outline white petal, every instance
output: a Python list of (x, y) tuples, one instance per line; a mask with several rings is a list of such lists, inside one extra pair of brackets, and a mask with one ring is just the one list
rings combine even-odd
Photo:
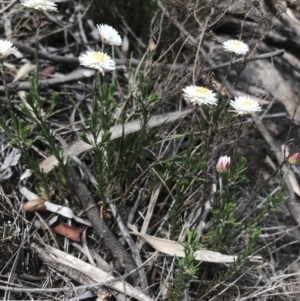
[(104, 74), (105, 71), (111, 71), (115, 69), (116, 67), (115, 63), (111, 58), (110, 56), (105, 53), (101, 52), (93, 51), (88, 51), (84, 54), (83, 54), (79, 57), (79, 61), (81, 65), (98, 70), (102, 73)]
[(104, 24), (100, 24), (102, 25), (97, 25), (97, 29), (101, 39), (103, 42), (103, 43), (114, 46), (118, 46), (122, 45), (122, 40), (120, 36), (116, 30), (112, 27), (108, 25)]
[(240, 97), (236, 97), (234, 101), (232, 99), (230, 102), (231, 106), (235, 109), (236, 113), (240, 115), (250, 114), (256, 112), (261, 111), (261, 107), (256, 100), (253, 99), (249, 97), (241, 96)]
[(14, 53), (17, 50), (14, 46), (13, 48), (13, 43), (9, 41), (4, 40), (0, 40), (0, 60), (2, 60), (8, 57), (9, 55)]
[(240, 55), (245, 55), (249, 50), (249, 46), (245, 43), (241, 41), (237, 40), (228, 40), (229, 41), (225, 41), (223, 44), (224, 49), (228, 52), (233, 53)]
[(27, 7), (42, 11), (58, 11), (57, 8), (57, 4), (52, 1), (44, 0), (26, 0), (22, 3), (21, 4)]
[(213, 93), (213, 91), (208, 89), (204, 87), (192, 86), (188, 86), (183, 89), (183, 96), (185, 100), (190, 101), (194, 104), (203, 105), (201, 104), (213, 105), (217, 105), (217, 102), (216, 93)]

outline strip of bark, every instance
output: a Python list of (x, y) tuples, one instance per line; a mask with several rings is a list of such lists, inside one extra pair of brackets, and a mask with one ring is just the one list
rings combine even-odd
[[(34, 243), (31, 246), (38, 255), (39, 257), (45, 264), (50, 266), (62, 273), (63, 273), (81, 285), (85, 286), (92, 286), (89, 288), (95, 295), (99, 296), (100, 294), (104, 299), (104, 297), (109, 295), (110, 294), (107, 288), (103, 286), (102, 285), (98, 287), (93, 285), (97, 285), (97, 283), (87, 276), (80, 272), (76, 270), (57, 262), (51, 258), (47, 252), (40, 246)], [(73, 296), (75, 291), (76, 290), (73, 290), (71, 286), (69, 291), (73, 291)]]
[[(97, 235), (110, 252), (113, 257), (114, 257), (118, 264), (117, 269), (121, 270), (123, 269), (127, 273), (129, 273), (136, 268), (135, 262), (128, 252), (124, 248), (117, 239), (108, 227), (103, 219), (100, 214), (99, 209), (95, 201), (91, 195), (87, 187), (83, 182), (74, 168), (72, 168), (70, 174), (70, 183), (74, 193), (80, 202), (83, 208), (86, 212), (88, 218), (93, 227), (94, 230)], [(129, 282), (134, 285), (137, 285), (139, 276), (137, 271), (129, 276)]]

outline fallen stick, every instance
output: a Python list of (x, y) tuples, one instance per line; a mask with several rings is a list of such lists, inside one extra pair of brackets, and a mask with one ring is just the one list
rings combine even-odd
[[(136, 264), (131, 256), (122, 245), (119, 241), (114, 235), (101, 216), (97, 204), (87, 187), (83, 182), (78, 174), (73, 167), (70, 172), (70, 184), (74, 193), (79, 201), (89, 220), (93, 228), (95, 233), (101, 241), (110, 252), (110, 253), (114, 258), (116, 262), (116, 269), (120, 272), (124, 271), (124, 269), (127, 274), (136, 269)], [(137, 286), (138, 280), (138, 273), (137, 271), (129, 277), (131, 283)]]

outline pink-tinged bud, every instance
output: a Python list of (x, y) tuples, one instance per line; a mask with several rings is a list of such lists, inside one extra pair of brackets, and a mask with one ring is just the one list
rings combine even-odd
[(221, 156), (218, 161), (216, 165), (216, 169), (219, 174), (223, 174), (227, 172), (228, 171), (230, 167), (231, 159), (230, 157), (225, 155), (226, 156)]
[(290, 165), (295, 165), (298, 161), (299, 156), (299, 152), (298, 152), (296, 153), (295, 153), (290, 156), (289, 155), (288, 162)]
[(149, 42), (149, 49), (151, 52), (155, 51), (157, 46), (154, 39), (152, 37)]

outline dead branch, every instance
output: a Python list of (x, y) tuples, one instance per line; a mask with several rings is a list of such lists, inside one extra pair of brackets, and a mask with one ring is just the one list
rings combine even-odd
[[(117, 263), (116, 268), (121, 271), (123, 270), (128, 273), (136, 269), (136, 265), (133, 259), (120, 243), (108, 227), (103, 219), (100, 214), (99, 209), (95, 201), (91, 195), (90, 192), (77, 173), (73, 167), (70, 173), (70, 183), (75, 195), (78, 199), (87, 215), (89, 220), (91, 223), (94, 230), (97, 235), (107, 248), (110, 252), (112, 256), (116, 259)], [(136, 285), (138, 282), (138, 273), (134, 273), (134, 274), (130, 276), (130, 282)]]

